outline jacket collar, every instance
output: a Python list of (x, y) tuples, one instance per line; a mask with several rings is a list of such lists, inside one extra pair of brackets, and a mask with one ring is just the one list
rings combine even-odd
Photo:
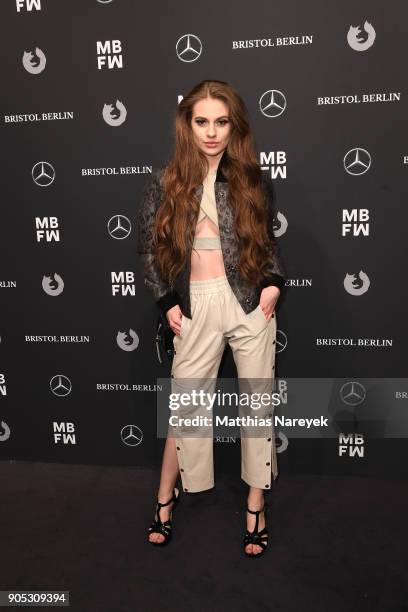
[(227, 156), (227, 149), (225, 149), (220, 159), (217, 169), (216, 177), (215, 182), (223, 182), (227, 183), (228, 182), (223, 172), (223, 167), (225, 167), (226, 160)]

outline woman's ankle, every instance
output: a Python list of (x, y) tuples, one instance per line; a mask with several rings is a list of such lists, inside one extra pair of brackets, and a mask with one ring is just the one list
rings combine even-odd
[(264, 494), (263, 490), (259, 489), (257, 490), (253, 490), (248, 492), (247, 503), (248, 503), (248, 507), (252, 510), (259, 510), (263, 508), (264, 502)]

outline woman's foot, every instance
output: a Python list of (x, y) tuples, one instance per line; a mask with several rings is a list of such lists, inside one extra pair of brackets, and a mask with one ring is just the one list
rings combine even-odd
[[(172, 515), (172, 511), (175, 501), (173, 498), (174, 494), (177, 500), (179, 494), (178, 489), (173, 488), (169, 493), (158, 497), (158, 502), (161, 504), (167, 504), (165, 505), (161, 505), (159, 509), (156, 506), (156, 510), (154, 519), (157, 522), (159, 518), (162, 524), (163, 524), (171, 520)], [(165, 535), (156, 531), (152, 531), (149, 535), (149, 541), (155, 544), (161, 544), (167, 539)], [(166, 503), (170, 501), (171, 499), (170, 503)], [(160, 512), (160, 515), (157, 513)]]
[[(248, 508), (253, 511), (261, 510), (258, 516), (258, 532), (259, 532), (266, 527), (264, 507), (265, 506), (263, 490), (261, 488), (250, 493), (248, 497)], [(249, 543), (244, 547), (245, 553), (255, 556), (262, 553), (263, 549), (259, 544)], [(254, 530), (256, 525), (256, 514), (246, 511), (246, 517), (247, 529), (251, 534)], [(263, 537), (263, 541), (267, 544), (268, 540)]]

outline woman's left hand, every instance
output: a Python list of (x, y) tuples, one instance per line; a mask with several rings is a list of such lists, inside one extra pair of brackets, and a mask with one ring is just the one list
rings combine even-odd
[(262, 289), (260, 296), (260, 300), (259, 304), (265, 316), (266, 320), (270, 320), (274, 311), (276, 303), (280, 295), (280, 289), (275, 286), (269, 286)]

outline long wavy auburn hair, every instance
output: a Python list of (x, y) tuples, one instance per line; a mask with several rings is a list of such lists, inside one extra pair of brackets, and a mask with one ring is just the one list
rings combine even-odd
[(246, 107), (242, 99), (232, 87), (225, 82), (216, 80), (204, 80), (197, 84), (178, 104), (175, 115), (175, 143), (173, 156), (164, 171), (164, 194), (156, 214), (154, 230), (155, 259), (163, 278), (172, 284), (184, 266), (187, 255), (193, 244), (196, 222), (199, 213), (200, 203), (195, 196), (195, 190), (203, 181), (209, 169), (207, 159), (194, 142), (191, 124), (194, 104), (200, 100), (208, 97), (218, 99), (225, 103), (228, 109), (231, 126), (227, 152), (224, 156), (222, 169), (229, 185), (228, 203), (233, 211), (235, 235), (238, 241), (239, 257), (238, 271), (247, 282), (257, 285), (274, 250), (267, 233), (267, 208), (261, 185), (262, 171), (258, 163)]

